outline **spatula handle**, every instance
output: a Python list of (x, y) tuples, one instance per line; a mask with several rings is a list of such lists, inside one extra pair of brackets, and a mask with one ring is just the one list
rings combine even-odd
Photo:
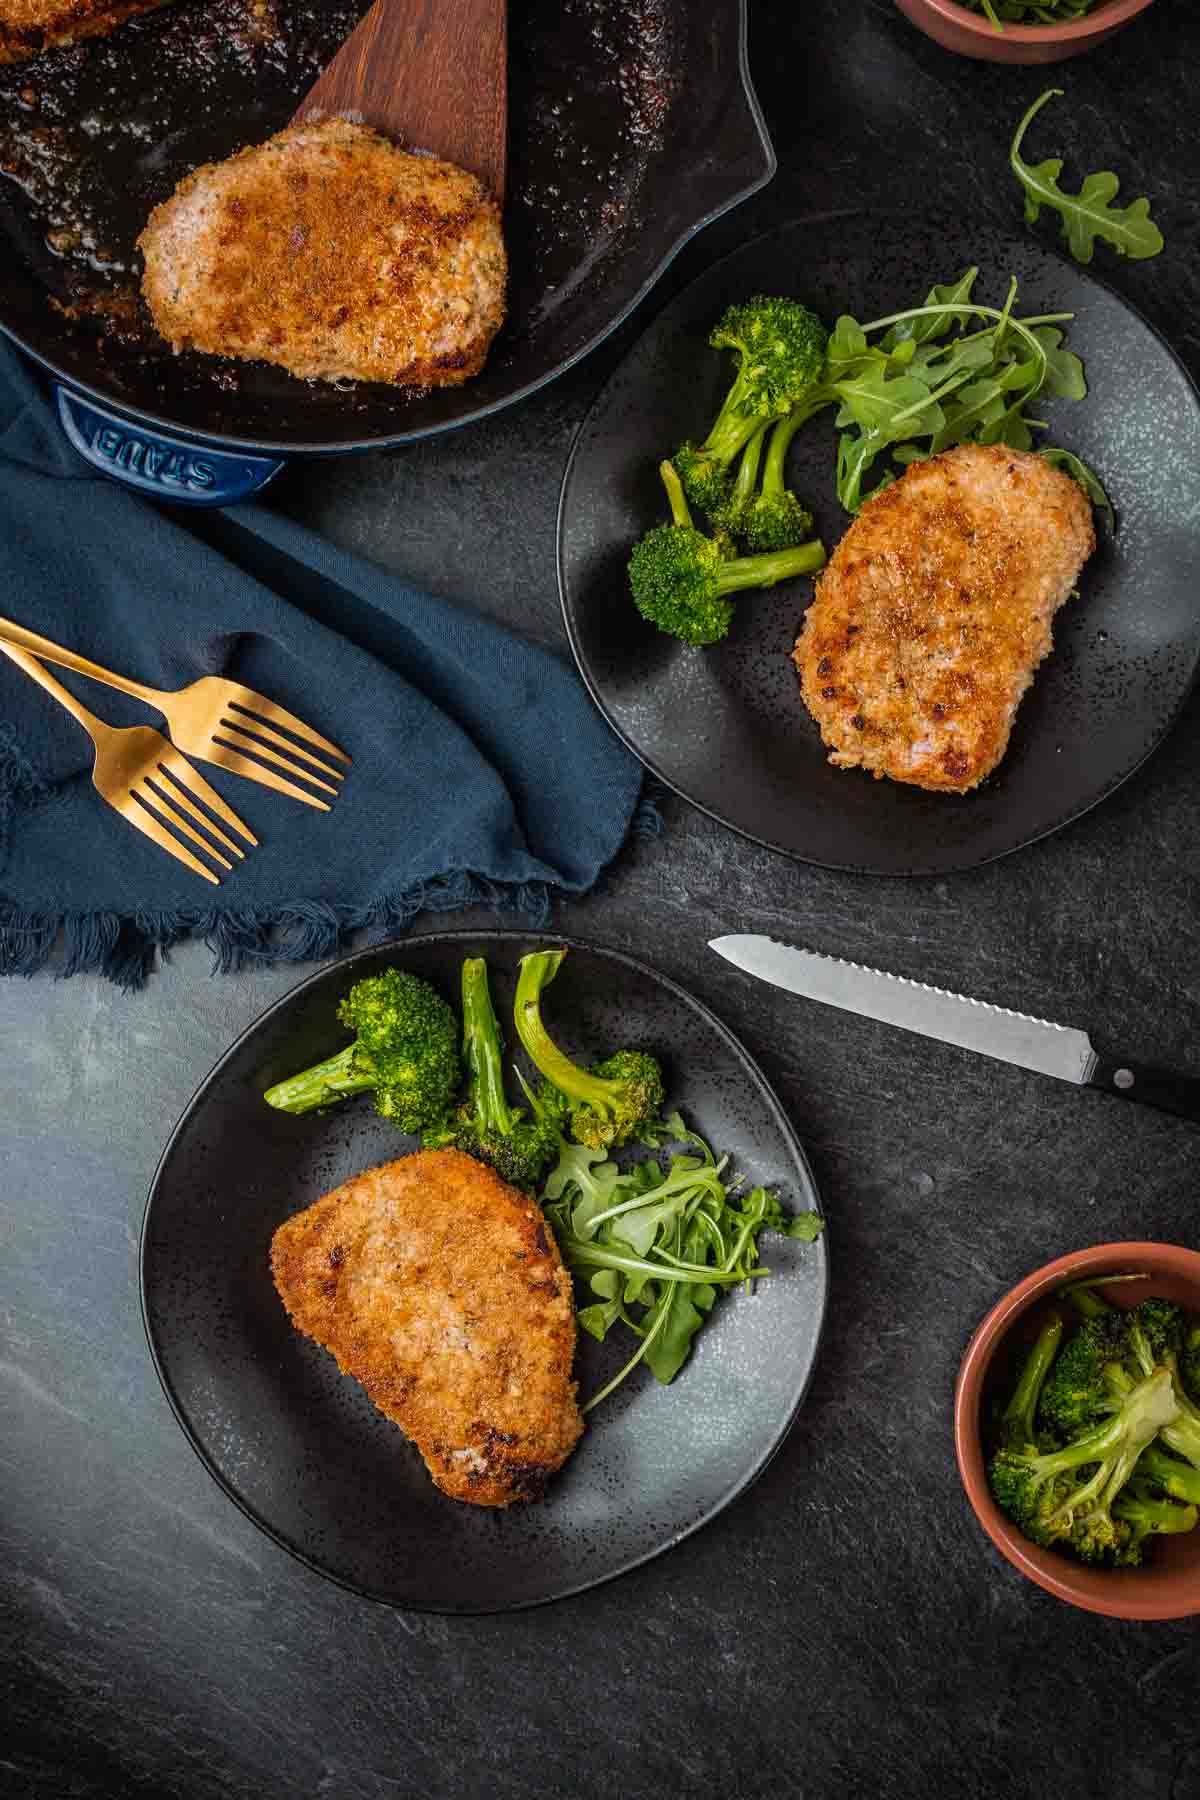
[(1200, 1078), (1162, 1069), (1130, 1060), (1100, 1056), (1096, 1068), (1089, 1081), (1090, 1086), (1118, 1097), (1134, 1100), (1200, 1123)]

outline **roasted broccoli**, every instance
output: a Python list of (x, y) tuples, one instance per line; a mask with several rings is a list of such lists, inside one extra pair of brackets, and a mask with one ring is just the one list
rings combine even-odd
[(824, 546), (818, 541), (770, 555), (730, 558), (725, 545), (695, 529), (678, 477), (669, 461), (662, 463), (660, 471), (671, 505), (673, 522), (653, 528), (634, 548), (628, 566), (632, 593), (639, 612), (661, 630), (699, 648), (726, 637), (735, 611), (731, 596), (749, 588), (773, 586), (776, 582), (818, 570), (825, 562)]
[(1151, 1298), (1128, 1310), (1110, 1308), (1094, 1294), (1070, 1294), (1086, 1317), (1056, 1352), (1048, 1326), (1026, 1361), (1012, 1399), (999, 1420), (998, 1449), (988, 1472), (995, 1501), (1034, 1542), (1066, 1549), (1088, 1563), (1138, 1563), (1151, 1534), (1192, 1530), (1200, 1500), (1200, 1411), (1190, 1405), (1178, 1376), (1178, 1356), (1185, 1337), (1181, 1309), (1166, 1301)]
[(541, 1018), (541, 995), (554, 978), (566, 954), (565, 948), (527, 954), (520, 961), (514, 1012), (515, 1024), (521, 1042), (537, 1070), (568, 1102), (567, 1117), (571, 1133), (578, 1142), (598, 1151), (621, 1145), (652, 1124), (662, 1109), (664, 1091), (660, 1067), (654, 1056), (635, 1050), (620, 1050), (586, 1071), (573, 1063), (552, 1041)]
[(748, 442), (766, 424), (789, 413), (822, 376), (828, 333), (819, 318), (799, 302), (785, 298), (760, 296), (728, 309), (709, 337), (710, 345), (732, 350), (738, 358), (738, 371), (715, 421), (702, 445), (684, 444), (673, 459), (689, 499), (711, 515), (718, 516), (727, 500), (732, 467)]
[(264, 1097), (270, 1106), (292, 1113), (305, 1113), (359, 1092), (371, 1091), (376, 1111), (393, 1121), (402, 1131), (417, 1132), (441, 1119), (453, 1103), (462, 1078), (458, 1024), (453, 1010), (427, 982), (410, 973), (393, 968), (355, 983), (337, 1007), (337, 1020), (356, 1034), (353, 1042), (333, 1057), (269, 1088)]
[(456, 1148), (485, 1162), (513, 1186), (532, 1189), (560, 1150), (560, 1111), (551, 1099), (531, 1095), (529, 1111), (511, 1106), (505, 1091), (501, 1038), (489, 990), (487, 964), (483, 958), (464, 959), (461, 975), (463, 1030), (463, 1056), (468, 1072), (467, 1097), (449, 1118), (422, 1136), (425, 1148)]
[(1024, 1454), (1002, 1449), (991, 1463), (991, 1487), (999, 1506), (1038, 1543), (1065, 1541), (1084, 1561), (1101, 1562), (1111, 1559), (1127, 1545), (1130, 1533), (1111, 1511), (1143, 1451), (1179, 1413), (1171, 1371), (1162, 1367), (1136, 1385), (1108, 1420), (1074, 1438), (1061, 1449)]

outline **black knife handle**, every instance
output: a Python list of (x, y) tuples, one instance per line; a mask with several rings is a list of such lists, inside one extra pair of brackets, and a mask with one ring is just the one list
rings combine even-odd
[(1112, 1095), (1141, 1102), (1182, 1117), (1200, 1122), (1200, 1079), (1138, 1063), (1128, 1059), (1120, 1060), (1101, 1056), (1088, 1085)]

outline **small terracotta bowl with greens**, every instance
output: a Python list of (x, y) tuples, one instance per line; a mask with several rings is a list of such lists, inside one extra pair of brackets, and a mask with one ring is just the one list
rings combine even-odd
[(1013, 64), (1055, 63), (1097, 47), (1150, 5), (1153, 0), (1100, 0), (1087, 13), (1052, 24), (1026, 24), (1003, 21), (1000, 28), (982, 11), (977, 11), (950, 0), (895, 0), (902, 13), (923, 32), (946, 49), (977, 59)]
[[(1130, 1569), (1086, 1566), (1057, 1551), (1034, 1544), (1000, 1510), (990, 1492), (987, 1476), (989, 1422), (1011, 1395), (1023, 1359), (1055, 1305), (1057, 1291), (1070, 1282), (1101, 1282), (1095, 1291), (1112, 1305), (1131, 1306), (1150, 1296), (1171, 1300), (1200, 1316), (1200, 1251), (1146, 1241), (1103, 1244), (1059, 1258), (1025, 1278), (995, 1305), (970, 1340), (959, 1374), (954, 1405), (955, 1442), (959, 1468), (968, 1498), (986, 1534), (1014, 1567), (1047, 1591), (1079, 1608), (1119, 1619), (1168, 1620), (1200, 1615), (1200, 1530), (1151, 1539), (1142, 1565)], [(1134, 1273), (1143, 1278), (1103, 1285), (1102, 1278)]]

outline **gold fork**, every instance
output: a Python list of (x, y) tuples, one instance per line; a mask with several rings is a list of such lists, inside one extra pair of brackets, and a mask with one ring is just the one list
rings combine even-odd
[(253, 846), (258, 841), (221, 797), (158, 731), (149, 727), (113, 728), (90, 712), (28, 652), (0, 638), (0, 650), (66, 708), (91, 736), (96, 750), (92, 780), (98, 792), (120, 815), (206, 880), (217, 885), (220, 879), (174, 835), (180, 832), (228, 871), (234, 865), (188, 821), (193, 819), (240, 860), (245, 853), (195, 802), (199, 800)]
[[(311, 790), (313, 786), (334, 797), (345, 773), (311, 752), (318, 749), (349, 764), (351, 758), (292, 714), (244, 685), (218, 676), (203, 676), (177, 692), (161, 691), (119, 675), (7, 619), (0, 617), (0, 645), (14, 645), (124, 692), (162, 713), (177, 749), (327, 811), (330, 805)], [(283, 736), (277, 726), (313, 747), (307, 750)], [(305, 789), (289, 777), (301, 779), (313, 785)]]

